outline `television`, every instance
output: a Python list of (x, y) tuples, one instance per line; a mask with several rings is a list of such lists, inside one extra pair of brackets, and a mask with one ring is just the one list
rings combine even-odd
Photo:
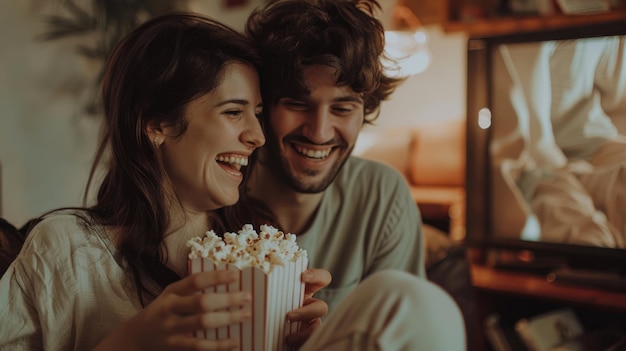
[(606, 273), (620, 277), (626, 275), (626, 235), (624, 224), (626, 216), (626, 141), (626, 26), (622, 20), (590, 25), (565, 27), (513, 34), (489, 35), (469, 38), (467, 44), (467, 62), (466, 245), (483, 249), (495, 264), (507, 262), (498, 253), (506, 252), (513, 253), (510, 267), (549, 272), (563, 268)]

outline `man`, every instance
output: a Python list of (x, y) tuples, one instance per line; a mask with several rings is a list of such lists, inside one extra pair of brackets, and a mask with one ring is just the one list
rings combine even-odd
[[(400, 81), (385, 76), (380, 61), (384, 46), (384, 29), (373, 13), (379, 5), (373, 0), (277, 0), (252, 13), (246, 27), (246, 33), (258, 43), (262, 58), (261, 81), (264, 106), (263, 124), (266, 135), (266, 146), (257, 153), (258, 159), (251, 163), (244, 192), (237, 207), (224, 213), (228, 227), (238, 228), (244, 222), (257, 226), (268, 223), (286, 232), (295, 233), (300, 247), (308, 251), (309, 267), (320, 269), (307, 279), (307, 290), (316, 288), (315, 297), (328, 303), (329, 313), (324, 324), (311, 334), (301, 333), (299, 341), (311, 336), (303, 347), (307, 350), (367, 350), (371, 349), (460, 350), (466, 348), (462, 316), (454, 300), (440, 288), (424, 279), (425, 275), (421, 218), (404, 180), (398, 172), (384, 165), (350, 156), (364, 123), (370, 123), (377, 117), (380, 103), (390, 95)], [(406, 289), (393, 278), (397, 273), (419, 289)], [(319, 327), (319, 317), (327, 311), (318, 311), (311, 324)], [(286, 316), (290, 320), (308, 320), (291, 312)], [(319, 273), (326, 270), (331, 273), (333, 281)], [(444, 338), (438, 336), (444, 330), (448, 332)], [(417, 304), (409, 301), (418, 298)]]
[(246, 195), (258, 205), (252, 211), (255, 225), (269, 222), (284, 231), (297, 234), (297, 243), (309, 253), (309, 266), (330, 271), (333, 277), (330, 285), (316, 293), (316, 297), (325, 301), (332, 312), (343, 298), (362, 280), (375, 272), (386, 269), (399, 269), (425, 277), (421, 219), (407, 186), (400, 174), (387, 166), (350, 156), (362, 126), (376, 119), (381, 101), (388, 97), (400, 81), (385, 76), (380, 60), (384, 45), (384, 32), (381, 23), (372, 15), (378, 5), (375, 1), (298, 1), (287, 0), (270, 3), (250, 16), (245, 31), (260, 45), (263, 61), (261, 74), (265, 112), (263, 123), (267, 138), (266, 147), (261, 150), (246, 187)]

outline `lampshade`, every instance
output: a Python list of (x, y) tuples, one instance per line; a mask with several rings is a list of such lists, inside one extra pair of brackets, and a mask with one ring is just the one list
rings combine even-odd
[(383, 64), (386, 70), (386, 74), (393, 77), (407, 77), (411, 75), (417, 74), (427, 69), (431, 60), (431, 54), (428, 49), (427, 40), (427, 35), (417, 17), (410, 8), (404, 5), (403, 1), (394, 0), (392, 6), (386, 10), (391, 13), (391, 21), (382, 21), (385, 28), (385, 54), (386, 58), (383, 59)]

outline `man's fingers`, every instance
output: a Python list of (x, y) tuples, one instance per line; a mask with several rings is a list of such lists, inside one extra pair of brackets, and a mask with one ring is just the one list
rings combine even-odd
[(313, 298), (309, 298), (305, 300), (303, 307), (290, 311), (287, 315), (287, 319), (293, 322), (296, 321), (300, 321), (305, 323), (309, 323), (309, 321), (320, 318), (324, 316), (328, 313), (328, 305), (324, 301), (317, 299)]
[(311, 296), (316, 292), (325, 287), (329, 285), (332, 279), (330, 272), (322, 269), (308, 269), (302, 273), (302, 280), (305, 284), (305, 294)]

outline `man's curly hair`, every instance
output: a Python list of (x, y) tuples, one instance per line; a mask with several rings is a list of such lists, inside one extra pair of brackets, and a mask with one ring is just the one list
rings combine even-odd
[(380, 58), (384, 53), (384, 29), (380, 21), (374, 16), (374, 11), (380, 10), (380, 5), (374, 0), (276, 0), (253, 12), (247, 21), (246, 34), (256, 42), (259, 47), (262, 58), (261, 80), (264, 101), (271, 104), (275, 103), (282, 97), (300, 98), (308, 95), (309, 91), (303, 76), (303, 71), (307, 66), (320, 64), (335, 68), (337, 84), (350, 86), (355, 92), (361, 95), (364, 101), (365, 122), (370, 123), (378, 117), (380, 103), (388, 97), (402, 80), (385, 76)]

